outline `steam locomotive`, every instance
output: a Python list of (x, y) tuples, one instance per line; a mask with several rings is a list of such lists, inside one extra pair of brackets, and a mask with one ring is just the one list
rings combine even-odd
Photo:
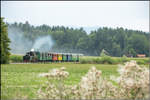
[(79, 62), (79, 56), (83, 54), (78, 54), (64, 53), (59, 53), (45, 52), (34, 51), (30, 51), (31, 52), (27, 52), (25, 55), (24, 57), (23, 55), (23, 62)]

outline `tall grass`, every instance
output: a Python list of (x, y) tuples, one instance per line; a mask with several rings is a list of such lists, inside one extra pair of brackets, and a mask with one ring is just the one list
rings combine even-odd
[(85, 57), (80, 57), (80, 63), (83, 64), (122, 64), (131, 60), (135, 60), (137, 63), (138, 64), (146, 64), (150, 63), (149, 59), (147, 58), (135, 58), (121, 57), (112, 57), (108, 56), (100, 57), (87, 57), (83, 56)]

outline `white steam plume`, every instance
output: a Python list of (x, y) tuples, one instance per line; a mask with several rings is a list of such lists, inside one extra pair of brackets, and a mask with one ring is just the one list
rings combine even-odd
[(32, 48), (32, 49), (46, 52), (49, 51), (51, 50), (49, 49), (51, 49), (53, 45), (53, 41), (51, 37), (52, 36), (42, 36), (44, 37), (40, 37), (36, 39), (34, 44)]
[(33, 44), (31, 40), (28, 39), (23, 36), (23, 32), (20, 30), (16, 28), (14, 28), (8, 27), (8, 36), (11, 42), (10, 45), (11, 50), (9, 51), (13, 54), (25, 54), (28, 50), (29, 52)]
[(50, 35), (49, 36), (45, 36), (39, 37), (33, 42), (33, 40), (30, 40), (23, 35), (24, 33), (20, 30), (17, 28), (8, 27), (8, 36), (11, 41), (10, 46), (11, 50), (9, 51), (13, 54), (25, 54), (25, 53), (30, 51), (32, 49), (42, 51), (46, 51), (44, 52), (49, 51), (50, 51), (51, 47), (52, 49), (53, 43), (52, 39)]

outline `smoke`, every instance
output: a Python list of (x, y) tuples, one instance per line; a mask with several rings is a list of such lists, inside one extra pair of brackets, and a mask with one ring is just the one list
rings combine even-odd
[[(55, 43), (50, 35), (41, 36), (35, 36), (37, 37), (33, 40), (32, 40), (26, 37), (29, 37), (30, 34), (32, 36), (30, 36), (31, 38), (34, 34), (36, 35), (36, 33), (25, 33), (19, 29), (17, 28), (12, 27), (8, 27), (8, 37), (9, 37), (11, 41), (10, 46), (11, 50), (9, 51), (13, 54), (23, 54), (23, 55), (32, 50), (32, 51), (36, 50), (34, 51), (46, 52), (50, 51), (50, 52), (67, 53), (81, 53), (86, 54), (86, 52), (82, 50), (75, 49), (75, 48), (63, 47), (58, 46), (56, 42)], [(28, 36), (24, 36), (27, 35), (28, 35)]]
[(24, 54), (28, 51), (29, 51), (33, 44), (32, 41), (31, 41), (23, 36), (23, 32), (21, 30), (14, 28), (8, 27), (8, 36), (11, 41), (10, 46), (11, 50), (9, 51), (13, 54)]
[[(54, 43), (53, 42), (51, 36), (46, 36), (38, 37), (34, 40), (31, 40), (25, 37), (23, 32), (17, 28), (8, 27), (8, 36), (11, 41), (10, 46), (11, 50), (9, 51), (13, 54), (24, 54), (32, 49), (37, 50), (44, 52), (50, 51), (50, 50), (52, 47)], [(28, 32), (27, 34), (29, 34)]]
[(50, 51), (51, 47), (52, 49), (53, 43), (51, 36), (42, 36), (44, 37), (40, 37), (36, 39), (34, 44), (32, 48), (32, 49), (44, 52)]

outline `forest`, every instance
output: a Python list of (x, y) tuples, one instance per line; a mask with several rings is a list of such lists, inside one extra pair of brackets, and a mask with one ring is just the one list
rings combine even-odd
[[(92, 56), (99, 56), (101, 52), (103, 49), (108, 52), (109, 56), (112, 56), (121, 57), (124, 55), (131, 55), (134, 57), (138, 54), (145, 54), (147, 57), (149, 54), (149, 41), (150, 35), (149, 33), (136, 30), (133, 30), (125, 29), (121, 27), (115, 28), (101, 27), (96, 30), (91, 31), (90, 34), (86, 34), (88, 33), (81, 27), (82, 28), (72, 28), (61, 26), (49, 26), (44, 24), (39, 26), (35, 26), (31, 25), (27, 20), (25, 23), (19, 23), (15, 22), (10, 24), (11, 23), (7, 23), (8, 27), (8, 33), (14, 34), (15, 36), (15, 31), (9, 31), (10, 29), (13, 30), (20, 30), (19, 34), (20, 34), (30, 42), (33, 44), (38, 37), (47, 36), (51, 36), (54, 42), (54, 44), (51, 49), (51, 51), (62, 52), (81, 53), (85, 55)], [(30, 48), (31, 50), (31, 47), (27, 47)]]

